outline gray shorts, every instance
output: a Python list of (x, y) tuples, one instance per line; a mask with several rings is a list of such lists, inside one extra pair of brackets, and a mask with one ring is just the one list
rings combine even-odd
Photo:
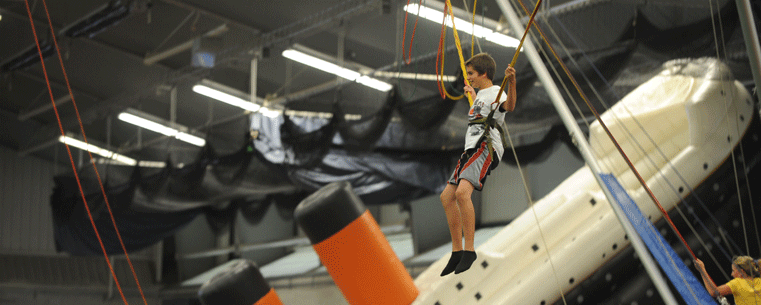
[(461, 179), (464, 179), (470, 182), (476, 190), (481, 191), (484, 183), (491, 170), (497, 167), (499, 163), (499, 159), (495, 153), (493, 161), (489, 158), (489, 153), (494, 154), (494, 152), (489, 152), (489, 151), (485, 142), (481, 142), (477, 148), (469, 149), (462, 154), (451, 177), (448, 182), (450, 184), (458, 185)]

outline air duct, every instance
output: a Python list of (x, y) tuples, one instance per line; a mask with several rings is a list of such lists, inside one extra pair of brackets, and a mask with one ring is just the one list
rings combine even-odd
[(66, 30), (64, 34), (69, 37), (83, 37), (92, 38), (99, 33), (116, 24), (127, 17), (130, 13), (130, 4), (124, 4), (118, 0), (110, 2), (110, 4), (99, 11), (82, 20), (67, 30)]

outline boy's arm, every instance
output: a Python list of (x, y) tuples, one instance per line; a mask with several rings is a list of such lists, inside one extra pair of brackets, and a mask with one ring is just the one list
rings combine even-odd
[(506, 100), (501, 106), (504, 111), (510, 112), (514, 110), (517, 98), (516, 87), (516, 80), (514, 67), (508, 66), (505, 71), (505, 77), (508, 78), (508, 84)]

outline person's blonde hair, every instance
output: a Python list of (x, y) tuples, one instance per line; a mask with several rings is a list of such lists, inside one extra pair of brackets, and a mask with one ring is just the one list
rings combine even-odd
[(738, 256), (732, 259), (732, 263), (739, 269), (743, 271), (747, 275), (753, 277), (761, 277), (761, 275), (759, 272), (759, 267), (757, 261), (752, 258), (748, 256)]

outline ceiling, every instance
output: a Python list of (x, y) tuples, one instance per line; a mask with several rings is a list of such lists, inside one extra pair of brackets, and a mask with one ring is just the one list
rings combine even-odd
[[(361, 0), (263, 1), (223, 0), (211, 2), (200, 0), (142, 0), (124, 1), (78, 0), (76, 5), (64, 0), (0, 0), (0, 35), (6, 42), (0, 50), (0, 68), (25, 57), (30, 60), (26, 67), (0, 70), (0, 144), (17, 150), (20, 154), (67, 161), (61, 145), (55, 141), (60, 132), (55, 114), (50, 107), (51, 98), (39, 60), (27, 11), (29, 4), (37, 35), (43, 46), (52, 42), (46, 12), (50, 17), (62, 60), (54, 52), (44, 60), (53, 99), (66, 98), (69, 84), (89, 142), (116, 148), (128, 155), (146, 157), (168, 152), (197, 151), (197, 147), (166, 139), (155, 133), (144, 131), (116, 119), (116, 115), (129, 107), (202, 133), (213, 133), (212, 140), (223, 150), (237, 148), (248, 128), (242, 110), (213, 100), (192, 91), (191, 87), (205, 78), (244, 93), (251, 92), (251, 59), (257, 58), (256, 95), (267, 100), (267, 107), (282, 108), (285, 104), (292, 109), (329, 112), (337, 96), (334, 85), (320, 91), (311, 89), (336, 80), (334, 76), (283, 58), (282, 51), (297, 44), (336, 60), (342, 56), (347, 67), (434, 74), (435, 53), (438, 47), (440, 24), (409, 15), (404, 49), (417, 59), (410, 65), (395, 65), (401, 58), (405, 0)], [(600, 50), (615, 44), (638, 12), (647, 14), (653, 25), (666, 29), (687, 25), (710, 16), (716, 1), (675, 0), (645, 1), (587, 0), (545, 0), (543, 9), (554, 11), (557, 24), (548, 29), (561, 31), (560, 22), (572, 35), (559, 33), (555, 43), (565, 40), (572, 52)], [(624, 94), (646, 79), (645, 75), (673, 56), (640, 47), (627, 61), (616, 81), (616, 90)], [(357, 84), (342, 86), (340, 104), (347, 113), (366, 115), (374, 113), (382, 106), (386, 94)], [(517, 121), (531, 128), (545, 126), (552, 110), (545, 96), (538, 92), (525, 102), (527, 110), (519, 112)], [(192, 48), (187, 47), (165, 56), (161, 55), (209, 33), (220, 32), (216, 36), (199, 40), (200, 46), (218, 52), (214, 68), (195, 67), (191, 64)], [(438, 94), (434, 82), (380, 78), (399, 85), (409, 101)], [(486, 24), (506, 24), (496, 0), (478, 0), (477, 16)], [(65, 100), (57, 109), (65, 131), (82, 137), (73, 102)], [(96, 21), (108, 9), (116, 22), (85, 36), (72, 37), (74, 26)], [(508, 63), (515, 50), (482, 40), (474, 48), (492, 53), (500, 67)], [(726, 41), (735, 44), (732, 55), (747, 59), (741, 35), (736, 30)], [(453, 75), (458, 64), (456, 53), (450, 48), (445, 61), (447, 74)], [(531, 70), (523, 55), (515, 67)], [(465, 113), (465, 105), (458, 105), (453, 116)], [(453, 5), (463, 11), (464, 1), (453, 0)], [(746, 70), (739, 78), (747, 82), (750, 74)], [(293, 93), (310, 93), (294, 100)], [(171, 103), (173, 90), (176, 94), (176, 105)], [(467, 57), (470, 45), (463, 45)], [(415, 28), (413, 44), (408, 43)]]

